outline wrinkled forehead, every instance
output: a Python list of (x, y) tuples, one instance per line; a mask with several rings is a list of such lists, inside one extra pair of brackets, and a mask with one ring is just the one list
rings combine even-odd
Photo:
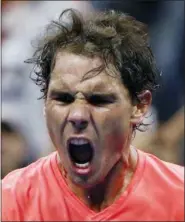
[(58, 89), (62, 88), (69, 89), (78, 90), (78, 88), (82, 88), (87, 89), (90, 91), (113, 91), (119, 87), (123, 87), (120, 76), (116, 71), (113, 65), (109, 64), (107, 68), (103, 69), (100, 73), (98, 68), (102, 66), (103, 64), (100, 58), (90, 58), (85, 56), (72, 54), (67, 52), (65, 53), (58, 53), (56, 57), (55, 65), (51, 75), (50, 87), (55, 87)]
[(73, 74), (75, 73), (80, 78), (82, 78), (84, 74), (85, 73), (89, 72), (91, 70), (95, 69), (103, 64), (100, 58), (99, 57), (95, 57), (93, 58), (82, 55), (78, 55), (73, 53), (65, 52), (65, 51), (63, 52), (58, 52), (56, 56), (54, 69), (53, 70), (54, 73), (59, 74), (60, 72), (63, 74)]

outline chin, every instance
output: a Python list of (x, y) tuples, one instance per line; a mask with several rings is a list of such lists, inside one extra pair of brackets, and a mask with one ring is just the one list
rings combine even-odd
[(73, 183), (78, 186), (82, 188), (88, 189), (94, 187), (104, 181), (104, 178), (98, 178), (98, 174), (97, 176), (93, 175), (89, 176), (85, 175), (81, 176), (83, 175), (78, 176), (80, 175), (72, 175), (72, 179), (71, 177)]

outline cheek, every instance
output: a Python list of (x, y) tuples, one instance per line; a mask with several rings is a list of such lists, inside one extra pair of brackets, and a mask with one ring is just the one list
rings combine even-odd
[(118, 106), (115, 107), (109, 110), (103, 112), (99, 115), (97, 115), (98, 117), (98, 124), (101, 123), (101, 130), (103, 130), (103, 133), (109, 135), (115, 136), (123, 133), (128, 130), (130, 121), (130, 112), (129, 108), (121, 108)]
[(66, 117), (66, 113), (67, 113), (65, 109), (63, 109), (59, 106), (58, 105), (48, 104), (46, 107), (45, 114), (46, 112), (46, 121), (48, 129), (49, 132), (52, 140), (59, 135), (60, 137), (61, 135), (61, 131), (65, 122)]
[(105, 144), (102, 146), (109, 147), (109, 150), (105, 149), (106, 152), (114, 154), (119, 156), (122, 151), (123, 147), (123, 145), (126, 141), (129, 133), (130, 131), (130, 108), (124, 107), (122, 108), (118, 106), (112, 109), (101, 115), (101, 118), (99, 115), (99, 122), (101, 123), (101, 127), (100, 131), (101, 139), (102, 144)]

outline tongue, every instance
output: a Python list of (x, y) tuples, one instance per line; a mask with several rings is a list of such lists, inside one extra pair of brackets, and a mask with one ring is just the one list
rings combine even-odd
[(71, 157), (74, 162), (77, 163), (85, 163), (89, 162), (92, 158), (92, 147), (89, 145), (91, 144), (79, 145), (70, 144), (69, 148)]

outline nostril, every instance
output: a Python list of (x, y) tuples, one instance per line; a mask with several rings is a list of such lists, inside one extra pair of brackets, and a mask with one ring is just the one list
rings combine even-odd
[(78, 129), (83, 129), (87, 128), (88, 124), (88, 121), (81, 119), (77, 119), (73, 120), (70, 120), (69, 123), (70, 121), (73, 126), (74, 127)]

